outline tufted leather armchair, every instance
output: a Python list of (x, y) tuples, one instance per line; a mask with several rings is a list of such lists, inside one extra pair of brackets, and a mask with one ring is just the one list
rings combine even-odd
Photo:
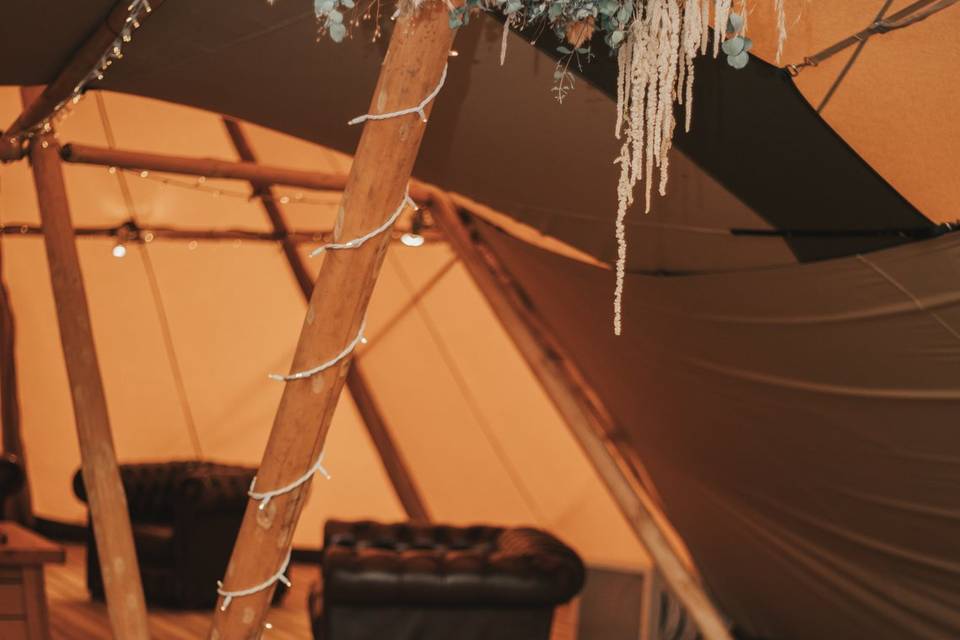
[(507, 529), (483, 526), (461, 527), (331, 521), (326, 524), (322, 566), (322, 582), (312, 589), (310, 605), (315, 640), (371, 640), (383, 638), (398, 640), (545, 640), (549, 637), (554, 608), (576, 596), (584, 582), (584, 566), (576, 553), (551, 535), (535, 529)]
[(17, 456), (7, 453), (0, 453), (0, 519), (3, 518), (5, 504), (8, 499), (20, 491), (25, 481), (25, 476), (23, 468)]
[[(195, 461), (120, 465), (120, 473), (126, 494), (146, 601), (152, 605), (175, 608), (212, 608), (216, 602), (216, 583), (224, 574), (240, 525), (247, 502), (247, 491), (255, 473), (255, 469)], [(92, 530), (88, 524), (87, 557), (87, 582), (90, 593), (96, 599), (103, 599), (103, 583)], [(74, 492), (81, 501), (87, 500), (81, 471), (77, 471), (73, 483)], [(279, 585), (278, 596), (283, 593)]]

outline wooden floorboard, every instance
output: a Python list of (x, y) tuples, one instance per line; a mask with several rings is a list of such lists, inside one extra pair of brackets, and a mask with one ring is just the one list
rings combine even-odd
[[(105, 605), (90, 601), (85, 582), (85, 549), (81, 546), (69, 545), (67, 549), (67, 562), (63, 565), (47, 565), (46, 570), (46, 586), (50, 612), (51, 640), (112, 640)], [(265, 640), (307, 640), (311, 638), (306, 602), (310, 585), (319, 578), (318, 567), (306, 565), (292, 565), (291, 570), (292, 588), (280, 605), (272, 608), (267, 619), (273, 628), (263, 636)], [(152, 640), (195, 640), (206, 637), (212, 614), (205, 612), (185, 612), (166, 610), (150, 610), (149, 619)]]
[[(90, 601), (85, 582), (85, 549), (78, 545), (67, 545), (67, 562), (63, 565), (47, 565), (46, 570), (46, 587), (50, 613), (51, 640), (112, 640), (105, 605)], [(272, 608), (267, 619), (273, 628), (263, 634), (264, 640), (311, 640), (307, 607), (307, 598), (311, 584), (319, 580), (319, 569), (314, 565), (293, 564), (291, 568), (292, 587), (280, 605)], [(149, 619), (152, 640), (194, 640), (206, 638), (212, 614), (205, 612), (185, 612), (166, 610), (150, 610)], [(577, 609), (575, 605), (558, 608), (551, 640), (574, 640), (576, 636)]]

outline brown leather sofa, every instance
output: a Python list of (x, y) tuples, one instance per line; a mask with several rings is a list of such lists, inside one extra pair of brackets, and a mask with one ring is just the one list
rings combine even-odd
[[(217, 584), (225, 572), (247, 502), (247, 492), (255, 473), (255, 469), (196, 461), (176, 461), (160, 463), (121, 465), (120, 472), (127, 498), (137, 555), (146, 599), (149, 605), (184, 609), (211, 608), (215, 605)], [(92, 530), (88, 524), (87, 557), (87, 585), (93, 599), (103, 599), (103, 584)], [(81, 470), (74, 477), (73, 486), (76, 496), (83, 501), (87, 500)], [(284, 590), (280, 584), (277, 598)]]
[(322, 582), (313, 587), (309, 601), (315, 640), (450, 640), (545, 640), (549, 638), (555, 606), (573, 598), (583, 586), (585, 568), (576, 553), (551, 535), (537, 529), (506, 529), (486, 526), (460, 527), (332, 521), (326, 524), (322, 560)]
[(7, 500), (17, 494), (23, 487), (25, 480), (25, 474), (22, 466), (17, 456), (7, 453), (0, 453), (0, 519), (3, 519)]

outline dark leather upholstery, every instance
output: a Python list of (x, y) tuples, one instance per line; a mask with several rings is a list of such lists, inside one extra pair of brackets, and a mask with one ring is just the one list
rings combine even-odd
[(0, 455), (0, 519), (2, 519), (6, 500), (20, 491), (23, 486), (25, 479), (25, 474), (22, 466), (17, 456), (8, 453), (4, 453)]
[[(247, 502), (247, 494), (255, 469), (224, 465), (208, 462), (184, 461), (159, 463), (120, 465), (120, 473), (125, 489), (145, 595), (148, 604), (176, 608), (212, 608), (216, 601), (216, 583), (224, 574)], [(91, 529), (88, 536), (87, 584), (92, 596), (103, 599), (103, 583)], [(86, 502), (86, 493), (81, 470), (74, 476), (73, 489), (78, 498)], [(281, 584), (278, 588), (278, 598), (283, 590)]]
[(314, 634), (318, 640), (361, 640), (388, 637), (397, 639), (472, 638), (479, 640), (530, 640), (548, 637), (554, 607), (576, 596), (584, 582), (584, 567), (576, 553), (551, 535), (535, 529), (507, 529), (483, 526), (461, 527), (331, 521), (326, 524), (322, 568), (322, 587), (315, 587), (311, 600)]

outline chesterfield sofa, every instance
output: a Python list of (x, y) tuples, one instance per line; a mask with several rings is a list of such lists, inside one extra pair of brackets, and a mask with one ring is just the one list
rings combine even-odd
[(310, 616), (315, 640), (450, 640), (548, 640), (555, 607), (572, 599), (584, 585), (584, 565), (574, 551), (544, 531), (523, 528), (511, 529), (481, 526), (461, 527), (331, 521), (325, 525), (321, 580), (310, 591)]
[[(247, 492), (255, 473), (255, 469), (197, 461), (176, 461), (160, 463), (120, 465), (120, 473), (126, 494), (145, 597), (149, 605), (179, 609), (211, 609), (217, 601), (217, 582), (224, 574), (240, 525), (248, 499)], [(102, 577), (92, 530), (88, 520), (87, 541), (87, 586), (92, 597), (100, 601), (104, 597)], [(81, 471), (77, 471), (73, 481), (74, 493), (86, 503), (87, 497)], [(283, 585), (278, 585), (276, 599), (283, 596)]]

